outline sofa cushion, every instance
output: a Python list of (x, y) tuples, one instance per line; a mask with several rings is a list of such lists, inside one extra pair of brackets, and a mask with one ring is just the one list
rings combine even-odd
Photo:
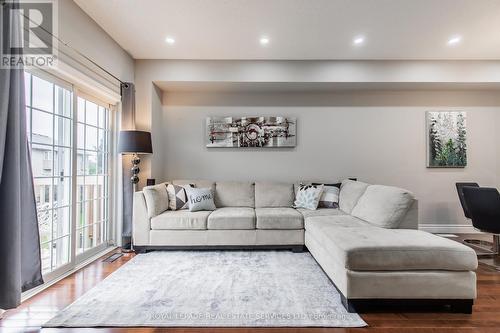
[(339, 208), (346, 213), (350, 214), (360, 198), (362, 196), (369, 185), (365, 183), (357, 181), (347, 179), (342, 182), (341, 189), (339, 195)]
[(370, 185), (358, 201), (351, 213), (354, 216), (369, 222), (377, 226), (385, 228), (397, 228), (399, 225), (402, 219), (414, 201), (414, 197), (412, 193), (404, 189), (390, 186), (376, 185)]
[(371, 225), (367, 222), (357, 218), (350, 215), (338, 215), (334, 216), (321, 216), (309, 217), (305, 219), (305, 224), (304, 226), (306, 230), (310, 229), (310, 228), (314, 229), (316, 225), (331, 225), (337, 228), (337, 232), (341, 232), (341, 228), (364, 227), (371, 227)]
[(148, 217), (151, 218), (156, 216), (166, 211), (169, 207), (169, 202), (167, 190), (167, 183), (162, 183), (155, 185), (151, 186), (147, 186), (143, 188), (143, 192), (146, 203), (148, 213)]
[(293, 184), (274, 182), (255, 182), (255, 207), (263, 208), (264, 207), (292, 207), (294, 198)]
[(290, 208), (283, 207), (281, 208), (255, 208), (256, 219), (256, 223), (257, 229), (303, 229), (303, 217), (301, 213), (294, 209)]
[(208, 218), (208, 223), (207, 225), (208, 229), (227, 229), (238, 230), (255, 229), (255, 211), (253, 208), (243, 207), (225, 207), (223, 208), (219, 208), (212, 212)]
[(255, 207), (255, 193), (254, 184), (251, 182), (241, 182), (224, 181), (220, 182), (217, 182), (215, 186), (215, 203), (217, 207)]
[(209, 211), (205, 211), (191, 212), (187, 210), (181, 210), (173, 211), (169, 210), (151, 219), (151, 229), (156, 230), (207, 230), (207, 219), (211, 212)]
[(331, 256), (333, 260), (347, 269), (357, 271), (393, 271), (416, 270), (443, 270), (462, 271), (475, 270), (477, 266), (477, 258), (474, 250), (457, 242), (425, 232), (416, 230), (386, 229), (373, 226), (351, 216), (338, 216), (336, 217), (314, 217), (307, 219), (305, 223), (306, 233), (310, 233), (325, 249)]
[(317, 216), (332, 216), (341, 215), (345, 215), (347, 214), (339, 209), (325, 208), (319, 208), (316, 210), (310, 210), (302, 208), (297, 208), (297, 211), (301, 213), (303, 216), (305, 218)]
[(172, 183), (176, 185), (183, 185), (194, 184), (196, 188), (210, 188), (215, 191), (215, 182), (208, 180), (192, 179), (194, 180), (184, 179), (179, 179), (177, 180), (173, 180)]

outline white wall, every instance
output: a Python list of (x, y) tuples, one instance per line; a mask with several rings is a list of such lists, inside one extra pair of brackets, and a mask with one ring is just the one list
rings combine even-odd
[(58, 0), (58, 35), (61, 40), (85, 55), (123, 81), (134, 82), (134, 61), (130, 55), (124, 50), (91, 18), (72, 0)]
[[(153, 131), (153, 150), (161, 151), (163, 143), (155, 138), (155, 133), (163, 130), (155, 119), (161, 112), (161, 102), (155, 85), (202, 83), (264, 83), (268, 84), (281, 83), (305, 83), (312, 84), (335, 83), (359, 85), (364, 84), (378, 85), (383, 84), (399, 85), (418, 84), (430, 87), (445, 85), (459, 87), (465, 84), (492, 88), (500, 86), (500, 61), (337, 61), (205, 61), (183, 60), (135, 60), (136, 102), (136, 125), (138, 129)], [(160, 175), (163, 166), (156, 154), (144, 157), (141, 163), (141, 185), (145, 185), (145, 178)]]
[[(499, 182), (498, 161), (500, 154), (497, 134), (500, 130), (500, 99), (495, 92), (401, 92), (347, 92), (334, 94), (318, 93), (233, 93), (229, 94), (209, 92), (188, 93), (176, 92), (164, 94), (162, 113), (155, 116), (157, 130), (154, 134), (161, 143), (160, 163), (163, 169), (155, 175), (163, 180), (178, 178), (198, 178), (220, 180), (275, 180), (291, 182), (301, 180), (337, 181), (349, 176), (358, 177), (362, 181), (400, 186), (412, 190), (420, 201), (420, 224), (466, 224), (456, 194), (454, 183), (458, 181), (476, 181), (483, 185), (495, 186)], [(293, 149), (210, 149), (205, 147), (205, 134), (204, 121), (206, 116), (229, 116), (280, 115), (297, 117), (297, 147)], [(466, 169), (426, 169), (426, 149), (425, 114), (426, 110), (467, 110), (469, 155)]]
[[(500, 133), (500, 93), (486, 89), (497, 89), (500, 82), (496, 69), (500, 62), (364, 61), (205, 61), (137, 60), (135, 72), (138, 128), (152, 131), (154, 155), (143, 158), (141, 165), (141, 186), (149, 176), (164, 181), (176, 177), (245, 180), (261, 179), (291, 181), (302, 179), (335, 181), (352, 175), (368, 182), (396, 185), (413, 190), (420, 201), (421, 224), (453, 226), (440, 231), (467, 230), (454, 227), (466, 224), (453, 186), (456, 181), (474, 180), (484, 185), (500, 185)], [(296, 149), (234, 150), (205, 148), (204, 118), (210, 115), (279, 115), (298, 117), (298, 143)], [(426, 169), (425, 132), (425, 110), (467, 110), (469, 135), (469, 166), (464, 169)], [(232, 93), (218, 91), (189, 91), (190, 84), (197, 88), (214, 83), (217, 89), (241, 83), (262, 84), (284, 83), (328, 84), (337, 83), (386, 88), (382, 83), (405, 87), (417, 84), (415, 89), (425, 87), (430, 90), (348, 91), (334, 93), (316, 92), (272, 92), (262, 93), (229, 89)], [(158, 85), (167, 91), (162, 97)], [(463, 91), (443, 91), (443, 87)]]

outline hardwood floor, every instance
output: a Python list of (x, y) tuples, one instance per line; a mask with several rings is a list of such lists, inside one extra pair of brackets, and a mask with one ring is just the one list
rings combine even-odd
[(60, 310), (71, 303), (133, 257), (133, 254), (127, 254), (112, 263), (105, 263), (100, 259), (81, 270), (62, 280), (24, 303), (17, 309), (7, 311), (0, 323), (0, 332), (92, 332), (166, 332), (185, 333), (204, 332), (249, 333), (314, 332), (335, 333), (348, 332), (352, 333), (361, 332), (385, 332), (396, 333), (431, 332), (435, 333), (448, 332), (460, 333), (465, 332), (500, 332), (500, 273), (482, 265), (478, 268), (478, 297), (471, 315), (445, 313), (382, 313), (362, 314), (363, 319), (368, 323), (369, 327), (352, 329), (348, 328), (260, 328), (256, 329), (246, 328), (206, 328), (202, 329), (194, 328), (125, 328), (71, 329), (66, 328), (58, 329), (41, 329), (41, 325), (52, 317)]

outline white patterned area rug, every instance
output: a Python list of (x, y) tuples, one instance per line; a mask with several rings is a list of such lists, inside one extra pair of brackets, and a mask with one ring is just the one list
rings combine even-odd
[(138, 255), (109, 276), (46, 323), (43, 327), (360, 327), (367, 326), (358, 314), (348, 313), (342, 305), (339, 293), (309, 253), (296, 253), (281, 251), (165, 251)]

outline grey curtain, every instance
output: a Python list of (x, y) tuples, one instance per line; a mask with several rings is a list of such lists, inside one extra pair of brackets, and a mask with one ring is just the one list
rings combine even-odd
[[(43, 283), (41, 271), (41, 265), (39, 235), (32, 173), (27, 139), (24, 82), (24, 75), (22, 67), (14, 69), (0, 69), (0, 308), (5, 309), (13, 308), (19, 305), (22, 291), (28, 290)], [(19, 21), (11, 23), (2, 19), (2, 29), (11, 38), (20, 38), (20, 25)], [(18, 3), (6, 3), (3, 8), (7, 6), (18, 6)]]
[[(123, 201), (122, 239), (122, 247), (125, 249), (131, 249), (132, 231), (133, 194), (134, 190), (133, 185), (130, 179), (131, 175), (131, 155), (122, 155), (122, 175), (123, 191), (122, 195)], [(121, 102), (122, 106), (121, 129), (125, 130), (130, 129), (135, 129), (135, 86), (131, 83), (121, 83)]]

